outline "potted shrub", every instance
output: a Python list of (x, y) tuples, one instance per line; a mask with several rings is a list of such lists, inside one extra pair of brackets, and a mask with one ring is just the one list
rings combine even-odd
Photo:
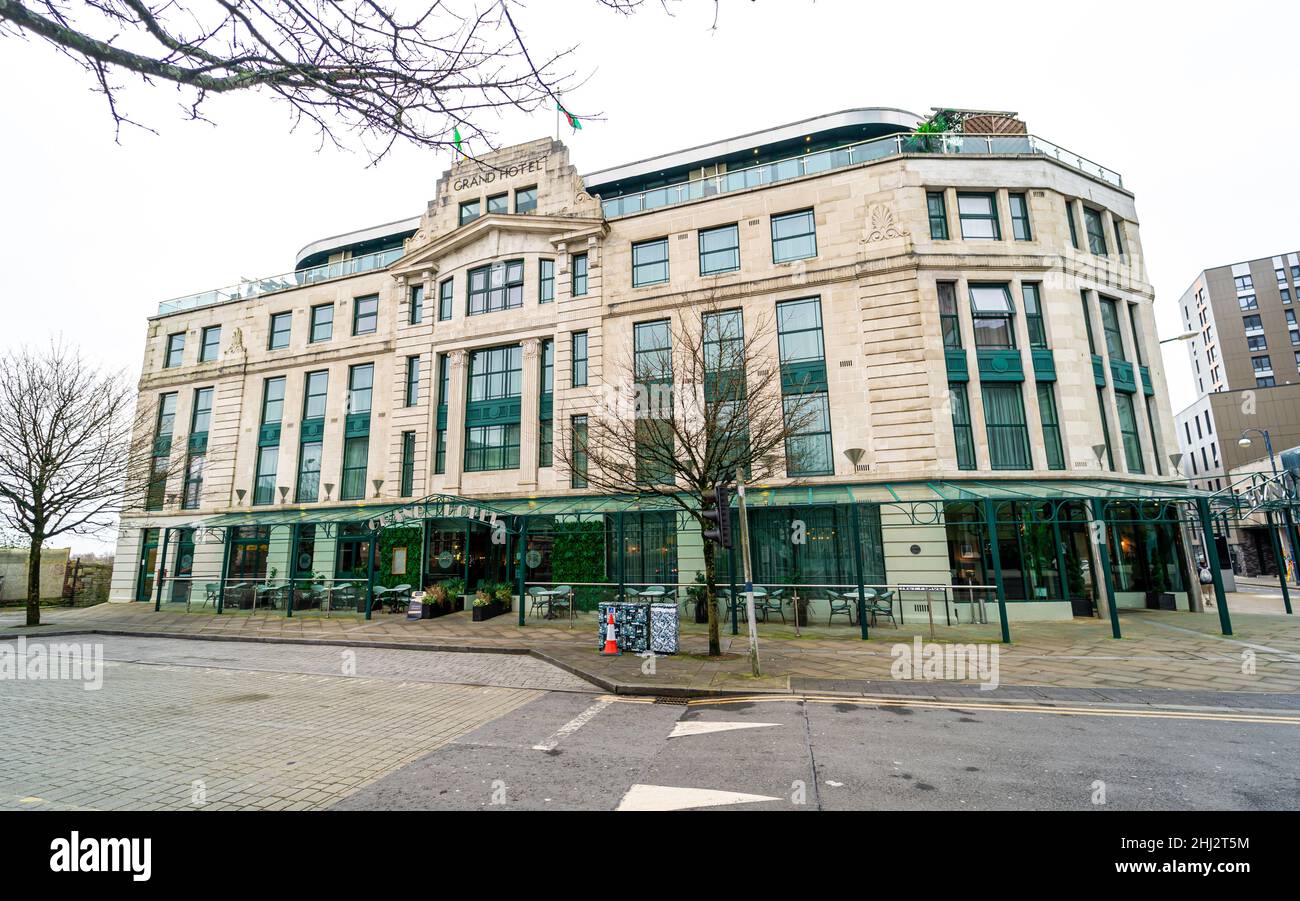
[(494, 588), (493, 593), (494, 599), (501, 604), (502, 612), (508, 612), (512, 609), (513, 591), (513, 586), (508, 583), (501, 583)]
[(427, 619), (444, 615), (448, 610), (448, 593), (445, 583), (435, 582), (426, 590), (421, 619)]
[(447, 595), (447, 612), (452, 612), (464, 609), (463, 599), (466, 589), (465, 579), (458, 577), (443, 582)]
[(477, 589), (472, 606), (472, 621), (481, 622), (499, 615), (504, 612), (501, 602), (495, 596), (496, 587), (484, 584)]
[(708, 623), (708, 615), (706, 599), (707, 590), (705, 577), (703, 573), (697, 572), (693, 584), (687, 588), (688, 599), (694, 604), (694, 618), (696, 624)]

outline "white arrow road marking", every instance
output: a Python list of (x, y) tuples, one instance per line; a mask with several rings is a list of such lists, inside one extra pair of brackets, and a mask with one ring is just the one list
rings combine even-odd
[(679, 721), (668, 737), (673, 738), (736, 730), (780, 726), (784, 724), (770, 723), (763, 723), (704, 721)]
[(616, 700), (612, 697), (606, 697), (597, 701), (572, 720), (564, 725), (543, 742), (532, 746), (532, 750), (545, 751), (553, 750), (561, 740), (579, 729)]
[(668, 811), (782, 800), (780, 798), (707, 789), (634, 784), (625, 795), (616, 810), (623, 811)]

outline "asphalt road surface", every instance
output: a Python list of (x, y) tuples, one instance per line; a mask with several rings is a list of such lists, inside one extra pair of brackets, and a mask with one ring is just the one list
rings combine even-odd
[(0, 681), (0, 713), (8, 760), (0, 772), (0, 808), (21, 809), (681, 809), (1125, 809), (1298, 809), (1300, 800), (1300, 713), (1289, 711), (1094, 706), (978, 698), (949, 701), (817, 698), (749, 699), (668, 704), (613, 697), (543, 662), (517, 656), (86, 636), (101, 643), (106, 664), (102, 687), (88, 691), (77, 681)]

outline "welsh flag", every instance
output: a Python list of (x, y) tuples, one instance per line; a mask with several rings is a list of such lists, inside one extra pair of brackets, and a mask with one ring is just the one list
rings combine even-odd
[(575, 116), (570, 113), (557, 101), (557, 109), (566, 119), (571, 128), (575, 131), (583, 129), (580, 120)]

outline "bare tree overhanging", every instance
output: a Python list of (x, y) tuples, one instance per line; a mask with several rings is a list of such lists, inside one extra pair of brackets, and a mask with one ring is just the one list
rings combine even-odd
[(153, 409), (135, 410), (136, 390), (124, 372), (103, 370), (84, 360), (77, 351), (57, 343), (42, 352), (19, 348), (0, 356), (0, 531), (19, 536), (28, 543), (27, 625), (40, 625), (40, 552), (46, 541), (64, 535), (93, 535), (112, 527), (123, 509), (143, 505), (150, 482), (167, 478), (177, 465), (169, 448), (159, 456), (152, 440)]
[[(740, 310), (709, 303), (702, 307), (684, 306), (673, 310), (663, 349), (605, 361), (603, 376), (605, 395), (597, 410), (587, 411), (587, 440), (576, 440), (570, 431), (557, 444), (555, 454), (559, 467), (597, 492), (656, 498), (688, 514), (703, 530), (713, 525), (701, 515), (704, 496), (720, 481), (733, 481), (739, 468), (751, 482), (787, 475), (787, 470), (802, 471), (807, 455), (801, 435), (820, 415), (814, 395), (782, 390), (782, 368), (778, 361), (774, 322), (768, 313), (743, 319)], [(715, 544), (705, 540), (705, 604), (708, 619), (710, 656), (720, 655)]]
[[(453, 147), (455, 134), (479, 147), (495, 149), (490, 121), (507, 108), (530, 112), (551, 105), (580, 82), (567, 67), (575, 47), (533, 52), (515, 22), (521, 0), (435, 0), (401, 12), (394, 0), (87, 0), (0, 0), (0, 35), (41, 38), (83, 67), (105, 98), (118, 136), (124, 124), (153, 130), (131, 118), (122, 105), (123, 77), (137, 77), (150, 85), (169, 82), (179, 90), (186, 116), (204, 120), (205, 103), (211, 95), (260, 91), (288, 106), (295, 128), (306, 122), (318, 132), (322, 142), (341, 146), (340, 133), (357, 134), (373, 162), (385, 156), (399, 140), (425, 147)], [(648, 4), (643, 0), (589, 0), (592, 4), (630, 15)], [(651, 4), (669, 10), (669, 0)]]

